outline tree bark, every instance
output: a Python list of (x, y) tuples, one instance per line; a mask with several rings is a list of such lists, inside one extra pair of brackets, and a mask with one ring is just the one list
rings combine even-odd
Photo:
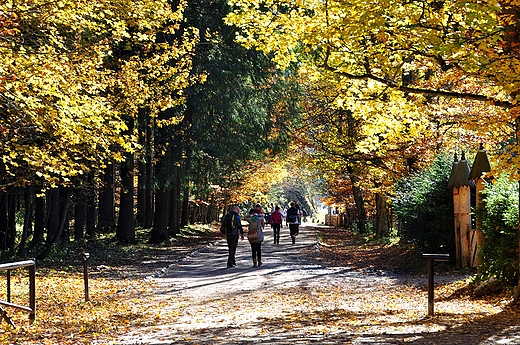
[(17, 254), (21, 257), (25, 256), (26, 250), (26, 244), (31, 228), (33, 216), (33, 207), (34, 203), (33, 201), (34, 189), (32, 186), (25, 189), (25, 193), (24, 202), (25, 206), (24, 221), (22, 232)]
[[(96, 236), (96, 194), (94, 189), (89, 189), (87, 193), (87, 208), (86, 231), (86, 236), (93, 238)], [(93, 187), (93, 181), (92, 176), (89, 176), (89, 185)]]
[(135, 243), (135, 227), (134, 204), (133, 162), (133, 156), (128, 154), (126, 161), (122, 163), (120, 171), (121, 183), (120, 202), (118, 223), (117, 228), (116, 237), (120, 243)]
[(60, 218), (59, 207), (59, 192), (58, 188), (53, 188), (48, 192), (49, 200), (49, 208), (48, 212), (49, 212), (47, 221), (46, 225), (47, 231), (46, 244), (53, 244), (59, 229)]
[(184, 186), (183, 191), (182, 201), (181, 212), (180, 228), (187, 226), (189, 223), (189, 188)]
[(366, 233), (366, 220), (367, 222), (366, 213), (364, 202), (363, 191), (357, 185), (360, 179), (356, 176), (350, 173), (350, 177), (352, 182), (352, 187), (354, 199), (356, 207), (356, 211), (357, 229), (360, 233)]
[[(520, 300), (520, 279), (519, 279), (513, 295), (514, 300), (517, 304)], [(520, 223), (519, 221), (518, 228), (518, 247), (517, 256), (519, 271), (519, 277), (520, 275)], [(520, 136), (518, 131), (520, 130), (520, 118), (517, 118), (517, 124), (516, 122), (517, 130), (517, 141), (520, 145)], [(520, 208), (520, 192), (519, 194), (519, 198), (518, 202)], [(520, 181), (518, 181), (519, 186), (520, 188)]]
[(170, 215), (170, 202), (171, 194), (169, 190), (162, 189), (156, 192), (156, 201), (157, 209), (155, 213), (154, 221), (154, 225), (151, 233), (151, 237), (148, 243), (161, 243), (169, 239), (169, 234), (168, 227)]
[(6, 193), (0, 193), (0, 250), (5, 250), (7, 247), (7, 239), (8, 219), (8, 194)]
[(149, 182), (148, 184), (149, 176), (148, 165), (151, 160), (151, 151), (152, 149), (150, 125), (149, 121), (148, 112), (146, 109), (140, 108), (138, 115), (139, 143), (142, 148), (141, 155), (137, 158), (138, 164), (137, 168), (138, 172), (137, 205), (137, 216), (136, 220), (138, 225), (146, 226), (150, 199), (148, 198), (149, 188)]
[(170, 236), (175, 236), (180, 233), (180, 223), (181, 201), (180, 203), (181, 197), (181, 186), (182, 180), (179, 171), (175, 171), (175, 182), (172, 189), (171, 196), (170, 209), (170, 217), (169, 232)]
[[(515, 128), (516, 130), (516, 143), (517, 147), (520, 147), (520, 116), (516, 118)], [(518, 249), (516, 253), (518, 262), (518, 275), (520, 278), (520, 222), (518, 222)], [(520, 279), (518, 279), (518, 284), (516, 287), (515, 292), (513, 297), (517, 303), (520, 299)], [(520, 194), (519, 192), (518, 199), (518, 206), (520, 209)], [(518, 185), (520, 186), (520, 181), (518, 181)]]
[(105, 169), (102, 178), (102, 184), (99, 189), (99, 214), (98, 231), (101, 233), (108, 233), (112, 231), (115, 227), (115, 193), (114, 184), (115, 168), (113, 164), (109, 164)]
[(378, 237), (383, 237), (388, 235), (388, 213), (387, 204), (385, 198), (381, 193), (377, 193), (375, 197), (376, 197), (376, 216), (375, 231)]
[(78, 241), (84, 238), (84, 231), (86, 223), (87, 201), (87, 197), (84, 190), (77, 189), (74, 193), (74, 206), (75, 204), (74, 212), (74, 240)]
[[(48, 233), (47, 236), (46, 246), (44, 249), (36, 258), (41, 260), (45, 258), (50, 252), (53, 246), (61, 236), (63, 230), (65, 226), (65, 223), (68, 218), (69, 204), (71, 189), (66, 189), (63, 194), (62, 199), (64, 203), (60, 208), (60, 195), (59, 191), (53, 193), (52, 198), (57, 198), (57, 206), (55, 201), (51, 201), (51, 207), (57, 207), (58, 212), (57, 221), (58, 219), (57, 231), (53, 232), (51, 237), (50, 234), (52, 233)], [(53, 218), (57, 218), (54, 215)], [(57, 213), (55, 210), (53, 212)]]
[(44, 242), (45, 227), (47, 222), (48, 213), (47, 212), (47, 196), (39, 196), (35, 193), (34, 228), (33, 237), (30, 243), (28, 248), (31, 249), (37, 245)]

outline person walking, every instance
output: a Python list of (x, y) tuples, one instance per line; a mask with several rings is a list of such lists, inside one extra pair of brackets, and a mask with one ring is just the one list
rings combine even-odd
[(274, 233), (274, 244), (279, 244), (280, 234), (280, 230), (282, 226), (283, 222), (283, 216), (281, 212), (280, 211), (280, 207), (276, 206), (270, 217), (270, 223)]
[(224, 216), (221, 228), (221, 232), (225, 233), (228, 247), (228, 253), (227, 268), (231, 268), (236, 266), (236, 248), (237, 250), (239, 235), (243, 241), (244, 238), (243, 231), (240, 215), (239, 216), (240, 208), (237, 206), (233, 206), (228, 213)]
[(261, 245), (264, 239), (263, 228), (264, 214), (257, 213), (257, 210), (251, 209), (245, 219), (249, 223), (248, 232), (247, 236), (251, 246), (252, 257), (253, 263), (253, 267), (261, 266), (262, 264)]
[(289, 227), (292, 244), (295, 244), (295, 239), (299, 232), (300, 217), (300, 213), (298, 209), (297, 210), (295, 201), (290, 203), (290, 208), (287, 210), (286, 223)]
[(263, 210), (262, 211), (262, 207), (261, 204), (258, 203), (256, 204), (254, 209), (257, 214), (265, 214)]

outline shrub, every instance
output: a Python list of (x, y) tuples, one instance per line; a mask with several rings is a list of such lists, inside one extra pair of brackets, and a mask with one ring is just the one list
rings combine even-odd
[(439, 155), (428, 168), (415, 174), (399, 183), (396, 187), (396, 192), (393, 200), (393, 209), (400, 222), (399, 235), (404, 239), (416, 243), (420, 250), (443, 253), (454, 253), (454, 228), (452, 192), (448, 187), (449, 176), (451, 172), (452, 160), (448, 155)]
[(480, 267), (482, 274), (484, 278), (494, 276), (502, 281), (515, 284), (518, 278), (518, 222), (519, 190), (518, 183), (510, 181), (505, 174), (494, 181), (494, 183), (487, 183), (482, 195), (485, 206), (485, 208), (477, 210), (477, 216), (481, 223), (481, 227), (484, 238), (484, 242), (480, 249), (480, 253), (483, 259), (483, 263)]

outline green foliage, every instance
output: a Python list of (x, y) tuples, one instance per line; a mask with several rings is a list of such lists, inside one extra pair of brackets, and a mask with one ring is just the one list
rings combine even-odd
[(518, 183), (512, 181), (505, 175), (503, 175), (493, 182), (488, 184), (482, 193), (483, 200), (486, 206), (485, 209), (478, 209), (477, 214), (482, 225), (482, 230), (484, 238), (484, 242), (480, 250), (483, 259), (483, 263), (480, 268), (484, 277), (495, 276), (500, 280), (510, 283), (515, 283), (518, 278), (518, 267), (517, 260), (518, 242), (517, 238), (518, 230), (518, 208), (519, 190)]
[(416, 243), (420, 250), (445, 253), (454, 253), (453, 204), (451, 190), (447, 188), (451, 165), (451, 159), (446, 155), (438, 155), (430, 167), (423, 171), (416, 173), (398, 184), (393, 201), (393, 208), (400, 221), (400, 234), (404, 239)]

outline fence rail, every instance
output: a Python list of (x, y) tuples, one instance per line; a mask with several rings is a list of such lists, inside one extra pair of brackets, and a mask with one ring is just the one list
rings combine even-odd
[[(0, 300), (0, 305), (3, 305), (23, 310), (24, 311), (29, 312), (29, 318), (31, 323), (35, 321), (36, 313), (36, 305), (35, 282), (35, 260), (28, 260), (24, 261), (0, 264), (0, 270), (7, 270), (7, 301)], [(11, 270), (27, 267), (29, 271), (29, 306), (25, 306), (13, 303), (11, 303)], [(3, 313), (4, 317), (6, 317), (5, 310)]]

